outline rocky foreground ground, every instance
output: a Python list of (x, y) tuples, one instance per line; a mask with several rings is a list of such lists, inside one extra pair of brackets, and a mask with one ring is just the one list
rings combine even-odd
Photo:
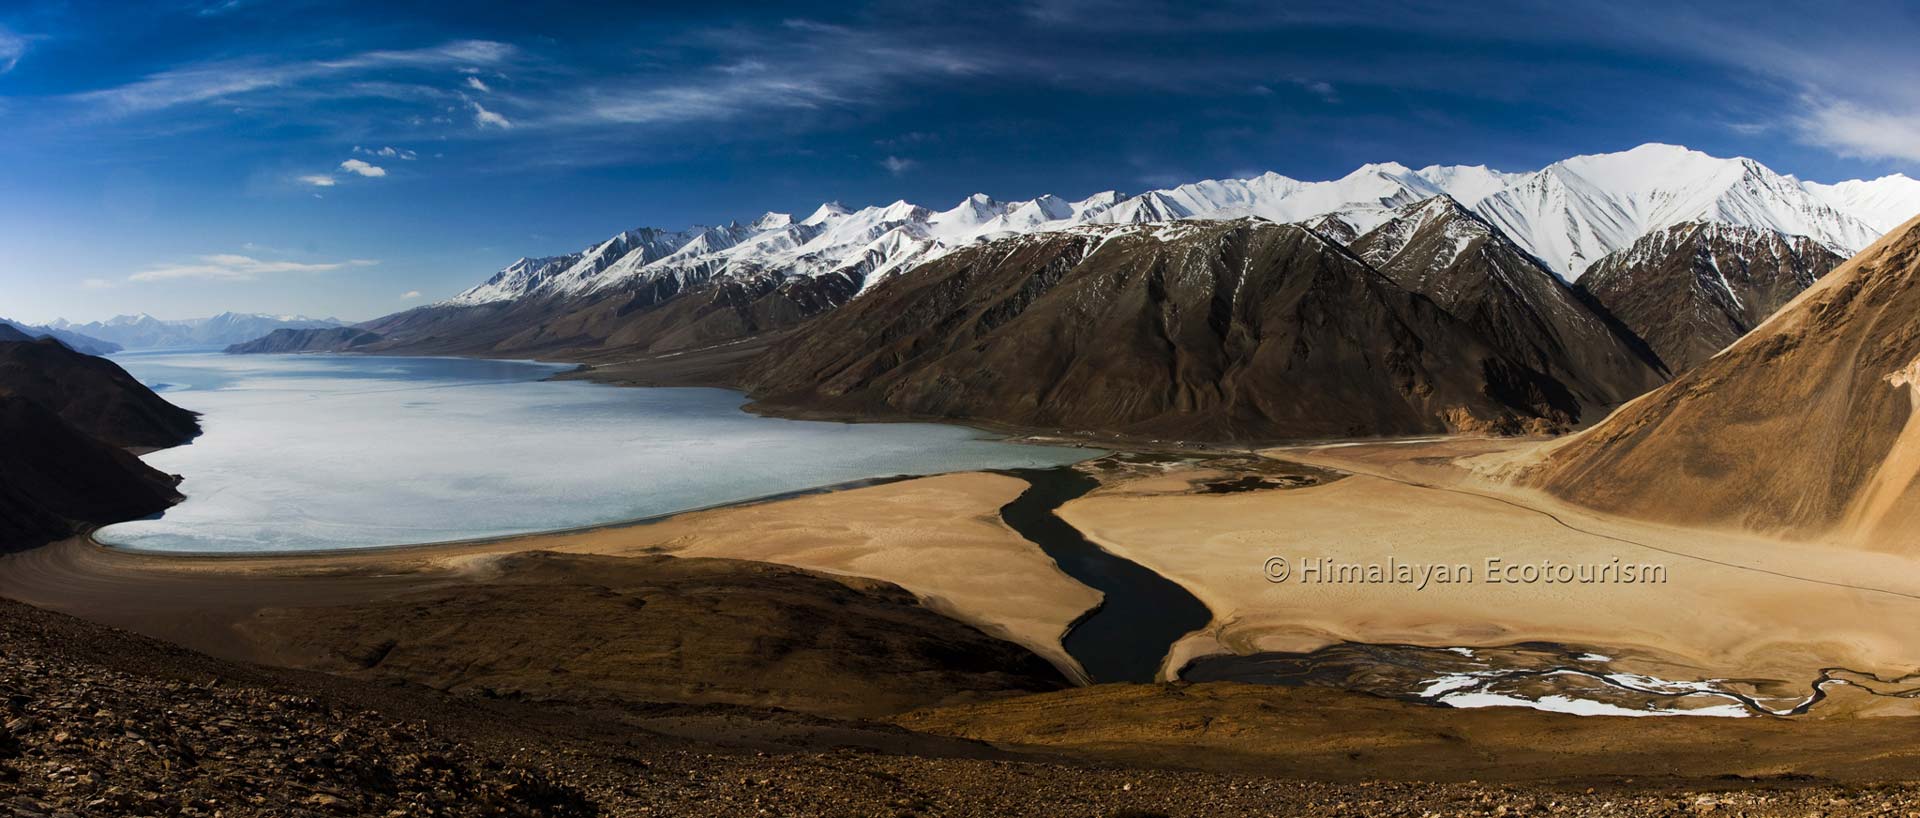
[(19, 604), (0, 601), (0, 815), (371, 816), (1130, 816), (1270, 815), (1274, 816), (1733, 815), (1920, 815), (1920, 790), (1911, 785), (1843, 786), (1807, 781), (1626, 782), (1509, 786), (1475, 783), (1301, 783), (1276, 768), (1269, 777), (1116, 766), (1082, 755), (1022, 755), (977, 744), (915, 736), (879, 725), (842, 723), (739, 708), (637, 707), (611, 715), (563, 706), (446, 696), (423, 688), (237, 665)]

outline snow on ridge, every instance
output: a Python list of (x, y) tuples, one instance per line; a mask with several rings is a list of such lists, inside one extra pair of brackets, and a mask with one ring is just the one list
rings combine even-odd
[(1477, 204), (1474, 209), (1571, 282), (1602, 257), (1627, 247), (1643, 236), (1687, 222), (1702, 221), (1776, 230), (1786, 234), (1810, 236), (1847, 256), (1859, 251), (1883, 233), (1862, 218), (1825, 200), (1792, 177), (1782, 175), (1749, 158), (1722, 159), (1678, 146), (1650, 144), (1619, 153), (1578, 156), (1557, 162)]
[(1898, 173), (1873, 180), (1851, 180), (1829, 185), (1802, 181), (1801, 186), (1816, 197), (1838, 210), (1854, 215), (1881, 233), (1893, 230), (1920, 213), (1920, 181)]
[(1085, 226), (1253, 218), (1293, 224), (1333, 216), (1362, 234), (1388, 221), (1400, 207), (1448, 196), (1567, 280), (1575, 280), (1593, 263), (1657, 231), (1696, 221), (1769, 229), (1812, 238), (1849, 256), (1920, 210), (1920, 182), (1900, 175), (1821, 186), (1778, 174), (1749, 158), (1722, 159), (1679, 146), (1650, 143), (1626, 151), (1571, 157), (1531, 173), (1507, 173), (1478, 165), (1409, 167), (1395, 162), (1367, 164), (1334, 181), (1302, 181), (1271, 172), (1249, 178), (1207, 180), (1131, 195), (1108, 190), (1075, 202), (1051, 195), (1005, 202), (978, 193), (942, 210), (901, 201), (854, 210), (829, 201), (798, 222), (788, 213), (767, 213), (748, 223), (674, 231), (645, 228), (629, 231), (566, 256), (520, 259), (486, 281), (440, 304), (473, 305), (544, 295), (585, 295), (626, 285), (671, 279), (687, 286), (733, 275), (858, 276), (862, 291), (880, 279), (976, 243)]

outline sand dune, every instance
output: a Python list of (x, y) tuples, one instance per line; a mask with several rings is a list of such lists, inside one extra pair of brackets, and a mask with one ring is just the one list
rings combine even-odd
[(1920, 401), (1913, 382), (1920, 371), (1920, 218), (1897, 229), (1828, 275), (1732, 346), (1669, 385), (1631, 402), (1598, 425), (1514, 465), (1512, 477), (1568, 500), (1603, 511), (1652, 520), (1698, 525), (1727, 525), (1801, 539), (1920, 554), (1913, 535), (1920, 518), (1920, 432), (1913, 420)]

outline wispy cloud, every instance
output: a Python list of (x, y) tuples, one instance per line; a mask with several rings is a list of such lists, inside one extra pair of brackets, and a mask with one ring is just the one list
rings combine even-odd
[[(73, 98), (108, 114), (123, 115), (227, 99), (265, 90), (289, 88), (325, 78), (345, 76), (360, 72), (404, 68), (429, 68), (478, 63), (493, 65), (509, 60), (517, 52), (510, 44), (481, 40), (464, 40), (422, 49), (369, 51), (334, 59), (293, 62), (270, 62), (255, 58), (204, 63), (159, 72), (122, 86), (77, 94)], [(367, 95), (350, 84), (337, 89), (342, 96)]]
[[(1920, 86), (1911, 81), (1915, 59), (1911, 43), (1920, 36), (1920, 21), (1905, 0), (1857, 0), (1844, 15), (1815, 15), (1792, 3), (1753, 3), (1732, 14), (1688, 6), (1663, 6), (1657, 15), (1632, 7), (1616, 9), (1615, 24), (1595, 29), (1633, 40), (1638, 47), (1660, 49), (1693, 60), (1708, 60), (1745, 72), (1747, 80), (1772, 87), (1781, 97), (1756, 113), (1763, 121), (1735, 128), (1736, 133), (1756, 137), (1777, 128), (1802, 142), (1850, 159), (1920, 161)], [(1874, 21), (1868, 29), (1859, 25), (1862, 20)]]
[(903, 158), (889, 155), (879, 162), (890, 174), (897, 177), (903, 175), (918, 165), (918, 161), (908, 158)]
[(408, 300), (417, 299), (422, 297), (422, 293), (417, 290), (410, 290), (400, 295), (400, 300)]
[(333, 176), (326, 174), (312, 174), (297, 177), (297, 181), (303, 184), (316, 187), (332, 187), (336, 185), (337, 181)]
[(391, 146), (385, 146), (377, 148), (367, 148), (357, 145), (352, 148), (353, 153), (363, 155), (398, 159), (410, 161), (417, 159), (417, 154), (414, 150), (396, 148)]
[(1338, 103), (1340, 99), (1335, 87), (1330, 83), (1323, 80), (1318, 80), (1300, 77), (1291, 79), (1295, 85), (1319, 97), (1324, 101), (1330, 103)]
[(618, 124), (653, 124), (715, 121), (786, 110), (868, 105), (891, 96), (881, 92), (918, 79), (966, 77), (991, 72), (995, 64), (975, 54), (937, 45), (919, 45), (903, 42), (882, 32), (863, 31), (799, 20), (788, 20), (777, 35), (730, 33), (721, 45), (734, 52), (728, 61), (664, 84), (651, 82), (625, 87), (609, 84), (589, 90), (584, 110), (593, 118)]
[(344, 171), (368, 178), (377, 178), (386, 176), (387, 172), (384, 168), (371, 164), (359, 159), (348, 159), (340, 163), (339, 168)]
[(1815, 100), (1809, 102), (1809, 112), (1798, 121), (1803, 141), (1828, 149), (1843, 157), (1864, 159), (1920, 161), (1920, 109), (1894, 110), (1873, 110), (1847, 101)]
[(130, 275), (127, 280), (135, 282), (154, 282), (193, 279), (233, 282), (252, 281), (264, 275), (287, 273), (306, 273), (330, 271), (350, 266), (365, 266), (377, 264), (374, 260), (356, 259), (342, 262), (314, 263), (264, 260), (237, 254), (215, 254), (197, 257), (194, 262), (156, 266)]
[(27, 43), (26, 38), (14, 33), (0, 26), (0, 75), (9, 72), (16, 66), (19, 60), (25, 54)]
[(198, 17), (217, 17), (238, 10), (246, 4), (245, 0), (210, 0), (199, 7), (195, 12)]
[(466, 77), (466, 85), (471, 89), (485, 93), (490, 93), (492, 89), (483, 81), (476, 76), (470, 75)]
[(478, 102), (469, 102), (474, 112), (474, 120), (477, 127), (484, 128), (490, 126), (506, 129), (512, 128), (514, 123), (504, 116), (486, 108)]

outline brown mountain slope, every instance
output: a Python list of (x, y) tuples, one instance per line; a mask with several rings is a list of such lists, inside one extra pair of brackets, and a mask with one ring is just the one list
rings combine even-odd
[(1783, 534), (1912, 549), (1911, 536), (1920, 524), (1920, 423), (1915, 423), (1920, 375), (1920, 219), (1892, 232), (1831, 273), (1734, 345), (1662, 388), (1627, 405), (1599, 425), (1548, 450), (1521, 479), (1575, 502), (1626, 515), (1695, 524), (1729, 524)]
[(1808, 237), (1784, 236), (1772, 230), (1694, 222), (1646, 235), (1629, 247), (1601, 259), (1583, 275), (1578, 285), (1647, 343), (1673, 371), (1683, 371), (1701, 363), (1752, 329), (1846, 259)]
[(354, 350), (381, 340), (381, 335), (353, 327), (330, 327), (331, 328), (295, 329), (287, 328), (277, 329), (265, 336), (242, 343), (229, 345), (224, 351), (229, 354), (329, 352)]
[(1636, 338), (1592, 309), (1554, 274), (1492, 227), (1448, 197), (1440, 196), (1401, 207), (1392, 219), (1348, 244), (1352, 250), (1401, 286), (1428, 297), (1479, 332), (1505, 354), (1564, 383), (1594, 417), (1665, 382), (1665, 372)]
[(1465, 428), (1540, 426), (1570, 422), (1579, 406), (1563, 385), (1494, 351), (1472, 330), (1427, 299), (1402, 289), (1342, 248), (1299, 226), (1240, 220), (1094, 228), (1010, 239), (963, 250), (894, 277), (772, 347), (744, 376), (749, 392), (769, 403), (831, 410), (977, 419), (1017, 424), (1208, 439), (1263, 439), (1423, 433)]
[(272, 336), (228, 348), (229, 353), (344, 351), (402, 354), (509, 355), (573, 355), (617, 348), (627, 354), (666, 352), (727, 342), (793, 326), (847, 301), (858, 291), (864, 271), (856, 269), (817, 278), (781, 279), (773, 275), (740, 275), (685, 287), (676, 278), (645, 282), (610, 292), (563, 298), (543, 298), (469, 306), (430, 305), (375, 319), (354, 328), (377, 337), (345, 336), (338, 330), (298, 330), (278, 338)]
[(1338, 214), (1327, 214), (1299, 223), (1304, 227), (1319, 234), (1324, 238), (1337, 244), (1348, 245), (1360, 236), (1361, 232), (1357, 227)]
[(31, 400), (0, 394), (0, 470), (0, 552), (35, 545), (69, 535), (79, 527), (134, 519), (162, 511), (179, 499), (173, 478), (144, 465), (135, 455), (93, 438)]
[(667, 701), (768, 706), (843, 717), (883, 715), (940, 702), (1066, 688), (1070, 682), (1040, 656), (924, 608), (912, 594), (892, 584), (856, 577), (838, 577), (759, 562), (658, 556), (628, 558), (531, 552), (501, 556), (483, 580), (397, 593), (362, 604), (273, 608), (260, 612), (240, 627), (247, 637), (271, 653), (272, 663), (372, 678), (416, 682), (440, 690), (546, 701)]
[(21, 397), (40, 405), (86, 434), (116, 446), (161, 448), (182, 443), (199, 433), (195, 414), (166, 402), (110, 360), (76, 352), (51, 339), (32, 342), (0, 342), (0, 394)]

